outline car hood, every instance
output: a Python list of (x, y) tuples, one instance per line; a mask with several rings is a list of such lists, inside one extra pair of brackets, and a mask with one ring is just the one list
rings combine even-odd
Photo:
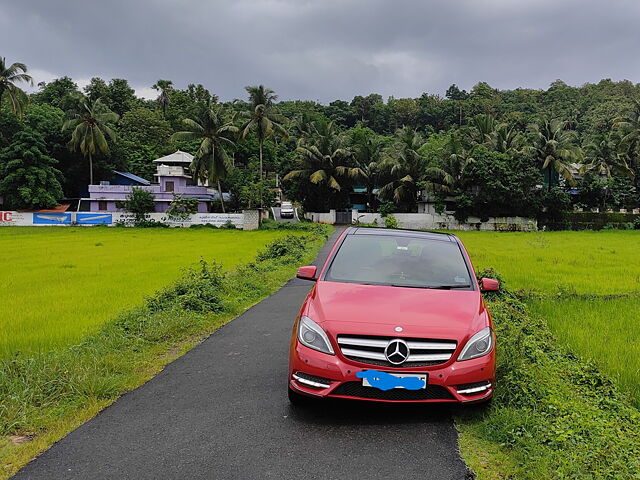
[[(318, 281), (310, 295), (306, 310), (307, 315), (322, 326), (330, 335), (347, 334), (416, 337), (424, 338), (466, 340), (469, 336), (488, 325), (480, 292), (467, 290), (437, 290)], [(396, 327), (402, 327), (402, 333), (396, 332)]]

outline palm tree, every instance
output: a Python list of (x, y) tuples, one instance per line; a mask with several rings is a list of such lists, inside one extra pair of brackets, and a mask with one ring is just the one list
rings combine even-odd
[(94, 101), (84, 98), (80, 101), (80, 106), (77, 110), (69, 112), (70, 118), (63, 124), (62, 131), (73, 129), (71, 139), (68, 144), (69, 149), (73, 151), (80, 151), (84, 157), (89, 159), (90, 179), (90, 184), (93, 184), (93, 165), (92, 158), (95, 153), (106, 153), (110, 150), (106, 137), (109, 137), (112, 141), (116, 141), (116, 135), (110, 125), (118, 121), (119, 116), (102, 103), (101, 98)]
[(345, 165), (352, 154), (345, 146), (344, 139), (337, 134), (334, 122), (317, 121), (312, 124), (312, 133), (310, 137), (300, 139), (296, 150), (301, 168), (288, 173), (282, 180), (288, 180), (298, 178), (316, 185), (324, 186), (333, 191), (340, 191), (342, 187), (339, 180), (345, 177), (356, 178), (364, 174), (359, 168)]
[(7, 67), (5, 57), (0, 57), (0, 106), (3, 99), (6, 98), (13, 112), (18, 116), (22, 116), (23, 108), (28, 101), (27, 95), (23, 90), (16, 86), (16, 83), (23, 82), (33, 85), (32, 77), (27, 74), (27, 68), (25, 64), (21, 63), (14, 63)]
[(521, 150), (523, 143), (523, 136), (516, 130), (514, 126), (510, 126), (506, 124), (499, 124), (491, 136), (490, 143), (494, 150), (500, 153), (514, 153)]
[(386, 144), (384, 138), (371, 132), (372, 134), (366, 133), (359, 137), (353, 136), (352, 140), (353, 158), (355, 166), (359, 169), (359, 177), (364, 182), (369, 206), (372, 206), (373, 191), (379, 184), (380, 169)]
[(585, 146), (585, 159), (589, 162), (584, 166), (583, 171), (593, 171), (599, 175), (611, 178), (613, 174), (619, 173), (624, 174), (630, 177), (634, 177), (634, 172), (628, 165), (625, 159), (625, 154), (620, 152), (620, 148), (621, 138), (613, 132), (608, 132), (610, 133), (597, 135)]
[(496, 128), (496, 122), (493, 116), (485, 114), (479, 114), (472, 118), (470, 122), (471, 129), (469, 132), (469, 137), (474, 143), (481, 144), (489, 143), (494, 135)]
[(542, 121), (529, 127), (532, 137), (532, 144), (526, 148), (538, 162), (548, 181), (548, 189), (552, 187), (554, 170), (566, 180), (571, 186), (575, 185), (574, 173), (576, 164), (582, 160), (582, 152), (580, 148), (574, 145), (575, 132), (566, 129), (567, 122), (556, 119), (543, 119)]
[(448, 140), (446, 148), (446, 154), (438, 165), (429, 167), (425, 170), (425, 174), (431, 189), (435, 192), (447, 193), (451, 194), (464, 189), (466, 179), (469, 168), (475, 161), (464, 147), (461, 138), (456, 133), (452, 133)]
[(166, 80), (158, 80), (151, 88), (158, 90), (160, 93), (156, 100), (156, 102), (160, 105), (162, 112), (163, 119), (166, 115), (166, 110), (167, 106), (171, 103), (170, 94), (173, 85), (172, 81)]
[(247, 86), (245, 89), (249, 95), (251, 111), (245, 113), (247, 120), (240, 128), (242, 138), (245, 138), (251, 131), (255, 131), (259, 144), (260, 180), (263, 178), (263, 146), (266, 138), (273, 138), (276, 134), (288, 139), (288, 134), (283, 126), (281, 117), (272, 111), (273, 104), (277, 98), (274, 91), (261, 85), (257, 86)]
[(201, 180), (207, 180), (211, 183), (217, 182), (217, 186), (223, 214), (225, 209), (220, 181), (225, 179), (232, 167), (232, 162), (226, 152), (226, 148), (232, 148), (236, 146), (231, 137), (238, 133), (238, 128), (233, 125), (233, 121), (225, 121), (223, 110), (211, 101), (203, 107), (195, 119), (188, 118), (183, 120), (187, 130), (174, 133), (171, 138), (174, 141), (181, 141), (200, 140), (200, 146), (190, 167), (194, 175)]
[(640, 101), (635, 100), (632, 106), (624, 115), (614, 119), (613, 127), (621, 132), (620, 152), (625, 154), (628, 167), (633, 171), (635, 178), (635, 186), (640, 189)]
[(428, 161), (420, 152), (425, 144), (423, 137), (411, 127), (405, 127), (396, 131), (396, 141), (389, 155), (383, 163), (382, 167), (389, 177), (390, 181), (379, 190), (381, 198), (391, 199), (397, 204), (406, 203), (411, 210), (415, 206), (420, 184), (424, 180), (428, 165)]

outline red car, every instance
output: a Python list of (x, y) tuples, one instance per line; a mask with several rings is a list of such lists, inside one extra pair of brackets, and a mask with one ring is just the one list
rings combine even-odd
[(389, 402), (482, 402), (491, 398), (495, 384), (495, 338), (490, 317), (480, 292), (499, 289), (498, 281), (484, 278), (478, 284), (469, 256), (459, 239), (451, 234), (369, 228), (349, 228), (340, 236), (318, 274), (316, 266), (301, 267), (296, 277), (316, 281), (305, 300), (294, 324), (290, 345), (289, 374), (289, 399), (294, 404), (303, 403), (311, 397), (327, 397)]

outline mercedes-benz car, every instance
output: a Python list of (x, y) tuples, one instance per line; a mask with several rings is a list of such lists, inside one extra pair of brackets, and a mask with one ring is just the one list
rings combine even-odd
[(294, 323), (290, 344), (288, 394), (292, 404), (306, 403), (311, 398), (338, 398), (388, 402), (446, 402), (469, 403), (487, 401), (492, 397), (495, 384), (495, 337), (491, 319), (480, 292), (499, 289), (498, 281), (489, 278), (476, 279), (471, 261), (461, 241), (452, 234), (385, 229), (351, 227), (342, 233), (322, 267), (310, 266), (300, 267), (296, 277), (316, 282), (305, 299)]
[(294, 216), (294, 208), (291, 202), (283, 201), (280, 208), (280, 214), (282, 218), (293, 218)]

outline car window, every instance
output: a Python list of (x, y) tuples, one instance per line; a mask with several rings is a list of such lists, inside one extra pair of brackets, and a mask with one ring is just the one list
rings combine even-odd
[(326, 281), (432, 288), (471, 288), (471, 283), (466, 263), (457, 243), (423, 238), (397, 237), (382, 235), (348, 235), (339, 248), (325, 277)]

